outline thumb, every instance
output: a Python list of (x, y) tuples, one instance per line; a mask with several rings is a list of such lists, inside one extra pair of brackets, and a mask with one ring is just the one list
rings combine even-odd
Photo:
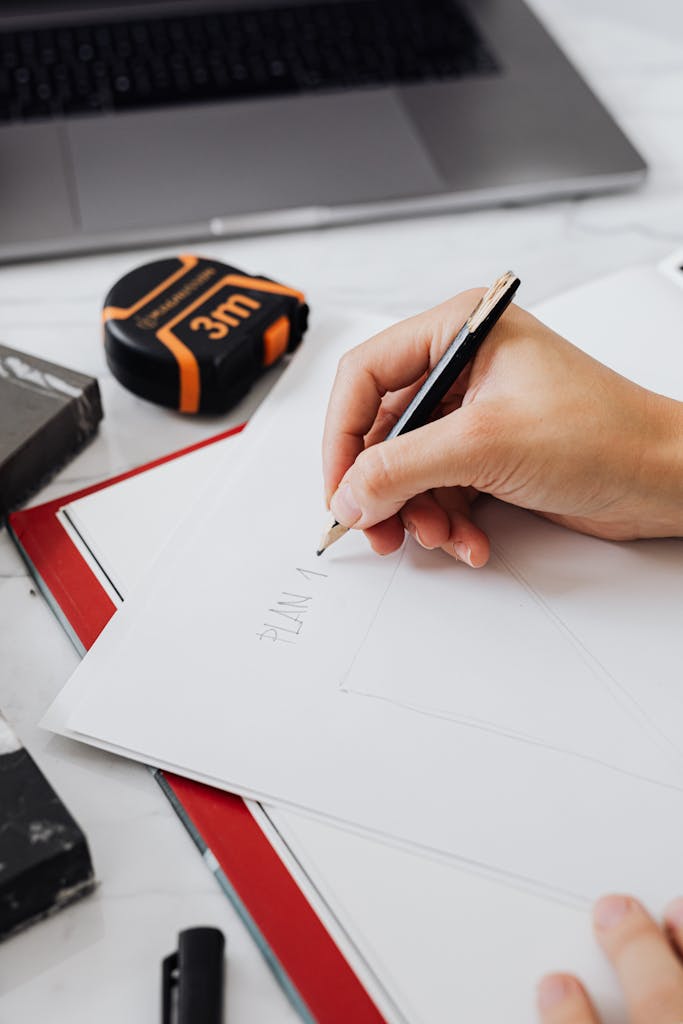
[(374, 445), (361, 452), (343, 478), (330, 503), (331, 510), (338, 522), (345, 526), (364, 529), (388, 519), (399, 511), (407, 501), (416, 495), (434, 488), (469, 485), (473, 477), (472, 467), (482, 448), (474, 426), (475, 417), (473, 407), (467, 406), (409, 433)]

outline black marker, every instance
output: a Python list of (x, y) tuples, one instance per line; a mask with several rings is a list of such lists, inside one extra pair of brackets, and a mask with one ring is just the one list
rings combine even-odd
[(164, 959), (162, 963), (162, 1024), (223, 1024), (223, 978), (225, 938), (218, 928), (198, 927), (180, 931), (178, 938), (178, 950)]
[[(402, 415), (387, 436), (386, 441), (424, 425), (446, 395), (458, 377), (475, 355), (490, 331), (507, 308), (521, 282), (512, 271), (508, 271), (494, 283), (477, 305), (446, 350)], [(347, 532), (348, 528), (339, 524), (333, 516), (322, 537), (317, 554), (321, 556), (322, 552)]]

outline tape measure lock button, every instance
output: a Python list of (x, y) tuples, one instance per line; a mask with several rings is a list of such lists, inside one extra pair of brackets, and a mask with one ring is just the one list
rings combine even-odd
[(260, 375), (299, 345), (307, 327), (308, 309), (302, 292), (262, 276), (253, 276), (221, 262), (187, 254), (148, 263), (129, 272), (114, 285), (106, 298), (103, 313), (105, 350), (109, 368), (122, 385), (143, 398), (188, 413), (224, 413), (245, 395)]

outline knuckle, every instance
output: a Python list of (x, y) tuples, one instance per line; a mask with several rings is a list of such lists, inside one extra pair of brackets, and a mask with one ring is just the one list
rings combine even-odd
[(358, 369), (359, 355), (359, 345), (343, 353), (339, 360), (337, 368), (337, 377), (342, 378), (354, 376)]
[(468, 308), (475, 305), (487, 294), (487, 287), (480, 286), (465, 290), (457, 295), (454, 300), (464, 303)]
[(355, 467), (362, 492), (366, 500), (374, 504), (381, 500), (386, 493), (391, 480), (391, 475), (383, 445), (375, 445), (362, 452), (356, 461)]
[(484, 287), (473, 287), (459, 292), (451, 296), (435, 308), (441, 313), (445, 313), (451, 316), (456, 316), (469, 315), (474, 307), (486, 293), (487, 289)]
[(487, 288), (471, 288), (455, 295), (445, 301), (437, 310), (440, 314), (440, 319), (443, 329), (447, 334), (451, 333), (455, 322), (461, 323), (467, 318), (486, 293)]

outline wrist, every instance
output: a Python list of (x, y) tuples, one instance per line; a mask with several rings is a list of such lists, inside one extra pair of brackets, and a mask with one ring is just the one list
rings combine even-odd
[(642, 447), (641, 468), (641, 479), (643, 499), (642, 513), (639, 517), (638, 536), (643, 537), (683, 537), (683, 403), (650, 393), (647, 395), (648, 417), (653, 429), (646, 432)]

